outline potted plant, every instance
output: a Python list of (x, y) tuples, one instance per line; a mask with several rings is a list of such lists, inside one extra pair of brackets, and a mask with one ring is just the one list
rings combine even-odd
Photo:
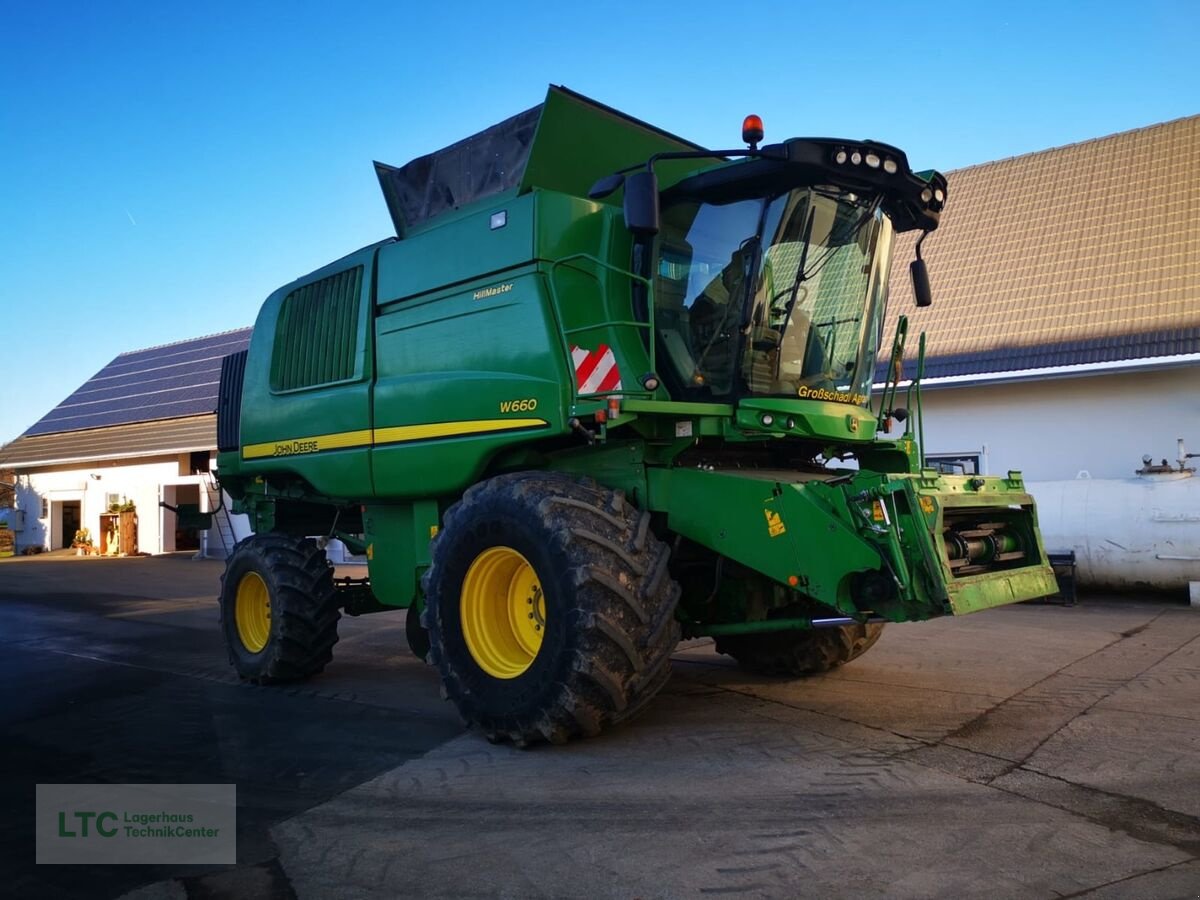
[(89, 528), (80, 528), (76, 532), (71, 546), (76, 549), (76, 555), (81, 556), (90, 551), (92, 545), (92, 541)]

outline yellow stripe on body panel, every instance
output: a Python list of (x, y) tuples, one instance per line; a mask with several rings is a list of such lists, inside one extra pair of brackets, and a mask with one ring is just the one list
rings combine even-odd
[(375, 444), (393, 443), (512, 430), (519, 430), (546, 426), (550, 424), (546, 420), (538, 418), (506, 418), (497, 419), (473, 420), (400, 426), (376, 429), (374, 435)]
[(327, 450), (342, 449), (370, 445), (372, 441), (372, 432), (368, 429), (271, 442), (247, 445), (242, 448), (243, 458), (248, 459), (283, 456), (304, 455)]
[(330, 450), (440, 438), (544, 427), (549, 421), (539, 418), (504, 418), (396, 426), (373, 430), (363, 430), (307, 437), (282, 441), (246, 445), (241, 451), (244, 459), (301, 455)]

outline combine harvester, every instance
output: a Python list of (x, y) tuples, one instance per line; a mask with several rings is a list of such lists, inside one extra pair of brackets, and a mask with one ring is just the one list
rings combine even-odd
[[(895, 405), (906, 323), (895, 334), (879, 409), (870, 408), (895, 232), (934, 230), (945, 202), (946, 180), (934, 171), (913, 173), (900, 149), (870, 141), (798, 139), (762, 146), (762, 122), (747, 117), (741, 150), (709, 151), (563, 89), (551, 88), (543, 104), (405, 167), (375, 166), (397, 233), (276, 290), (261, 308), (248, 350), (223, 362), (218, 427), (220, 481), (255, 531), (228, 558), (220, 601), (231, 660), (242, 678), (259, 683), (291, 681), (319, 673), (331, 659), (339, 616), (407, 608), (409, 645), (439, 669), (448, 698), (493, 740), (562, 742), (621, 722), (645, 706), (670, 677), (670, 655), (680, 638), (707, 635), (748, 670), (792, 676), (827, 670), (861, 655), (877, 640), (884, 624), (966, 613), (1054, 593), (1055, 586), (1021, 477), (954, 477), (922, 467), (918, 387), (909, 389), (910, 416)], [(337, 581), (313, 535), (339, 539), (369, 560), (369, 579)], [(912, 271), (918, 304), (931, 300), (919, 240)], [(901, 439), (880, 437), (892, 418), (908, 422)]]

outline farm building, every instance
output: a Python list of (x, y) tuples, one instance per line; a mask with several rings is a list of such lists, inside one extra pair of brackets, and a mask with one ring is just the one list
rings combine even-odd
[[(933, 286), (934, 306), (915, 310), (907, 270), (913, 239), (897, 240), (887, 336), (899, 314), (910, 316), (910, 337), (923, 330), (928, 336), (924, 399), (926, 450), (936, 460), (989, 475), (1019, 468), (1030, 482), (1074, 478), (1082, 472), (1095, 479), (1131, 477), (1145, 455), (1173, 459), (1178, 437), (1200, 450), (1200, 227), (1200, 115), (1071, 145), (950, 172), (947, 211), (941, 226), (922, 244)], [(916, 340), (910, 339), (906, 376), (913, 373)]]
[(210, 474), (216, 454), (216, 403), (221, 357), (247, 347), (250, 329), (240, 330), (122, 353), (0, 452), (0, 469), (12, 473), (16, 510), (8, 514), (15, 533), (17, 551), (31, 545), (50, 550), (72, 546), (77, 530), (86, 528), (98, 552), (117, 552), (122, 508), (136, 513), (136, 546), (139, 552), (159, 553), (183, 550), (221, 554), (232, 541), (235, 522), (221, 515), (206, 534), (180, 528), (176, 515), (158, 504), (193, 504), (205, 510), (218, 508), (218, 496)]

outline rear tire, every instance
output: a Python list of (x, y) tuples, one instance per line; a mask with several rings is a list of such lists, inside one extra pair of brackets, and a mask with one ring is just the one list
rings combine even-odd
[(259, 684), (295, 681), (317, 674), (331, 661), (340, 615), (333, 583), (333, 568), (314, 541), (276, 533), (254, 535), (238, 544), (229, 558), (222, 579), (220, 602), (222, 628), (232, 664), (242, 679)]
[(638, 713), (670, 677), (670, 657), (680, 637), (675, 612), (680, 590), (667, 572), (669, 549), (649, 531), (650, 516), (627, 503), (623, 493), (555, 473), (533, 472), (496, 477), (472, 487), (448, 512), (431, 548), (432, 565), (422, 581), (428, 603), (422, 620), (431, 638), (430, 662), (439, 669), (446, 694), (469, 724), (479, 726), (491, 741), (509, 740), (521, 746), (541, 740), (562, 744), (575, 735), (591, 736)]
[(795, 677), (829, 671), (862, 655), (878, 641), (884, 626), (878, 622), (819, 629), (722, 636), (715, 639), (717, 651), (734, 657), (743, 669), (758, 674)]

